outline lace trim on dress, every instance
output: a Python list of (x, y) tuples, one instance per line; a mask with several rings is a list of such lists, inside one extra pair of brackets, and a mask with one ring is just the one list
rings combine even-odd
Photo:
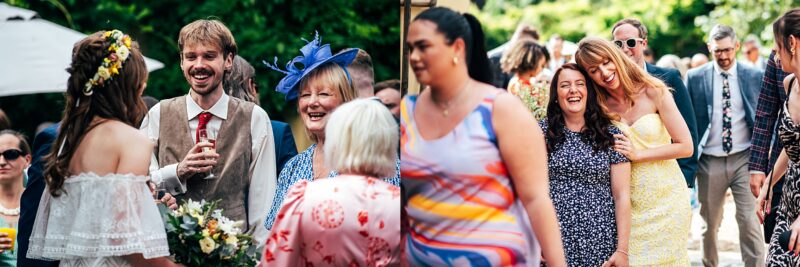
[(99, 175), (90, 172), (68, 177), (64, 184), (65, 193), (58, 197), (53, 197), (48, 193), (43, 194), (30, 240), (27, 258), (46, 260), (68, 260), (82, 258), (112, 257), (143, 253), (144, 258), (152, 258), (170, 255), (162, 219), (146, 183), (149, 177), (130, 174), (113, 174)]

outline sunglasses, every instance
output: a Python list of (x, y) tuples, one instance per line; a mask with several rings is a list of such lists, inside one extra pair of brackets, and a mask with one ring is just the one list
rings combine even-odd
[(633, 48), (636, 47), (637, 43), (644, 40), (641, 38), (629, 38), (631, 39), (623, 40), (615, 40), (613, 41), (615, 45), (616, 45), (620, 48), (623, 48), (623, 44), (629, 48)]
[(13, 149), (8, 149), (10, 150), (6, 150), (1, 153), (0, 154), (4, 159), (8, 161), (15, 160), (24, 154), (23, 153), (23, 152), (19, 150)]

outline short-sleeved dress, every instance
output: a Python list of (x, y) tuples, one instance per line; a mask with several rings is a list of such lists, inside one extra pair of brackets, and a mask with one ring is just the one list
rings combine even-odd
[[(626, 157), (610, 148), (595, 151), (592, 144), (582, 138), (580, 133), (572, 131), (561, 125), (565, 134), (565, 140), (548, 154), (548, 163), (550, 194), (556, 210), (568, 266), (600, 266), (615, 252), (617, 245), (617, 230), (615, 216), (615, 204), (611, 190), (611, 165), (630, 161)], [(547, 131), (548, 127), (546, 120), (541, 120), (540, 125), (543, 131)], [(620, 130), (612, 126), (609, 130), (613, 134), (621, 134)]]
[(420, 135), (414, 120), (414, 108), (418, 96), (408, 96), (401, 102), (401, 174), (407, 200), (406, 212), (409, 230), (406, 236), (406, 258), (411, 266), (539, 266), (540, 247), (535, 239), (526, 213), (515, 193), (514, 186), (497, 145), (498, 141), (492, 125), (492, 113), (494, 101), (499, 90), (485, 96), (481, 103), (457, 126), (449, 134), (434, 140), (425, 140)]

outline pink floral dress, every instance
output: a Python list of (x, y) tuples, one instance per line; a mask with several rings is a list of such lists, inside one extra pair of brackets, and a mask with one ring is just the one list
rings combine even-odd
[(372, 177), (342, 175), (337, 177), (312, 181), (300, 181), (290, 188), (267, 240), (260, 266), (399, 266), (401, 253), (400, 214), (400, 188)]

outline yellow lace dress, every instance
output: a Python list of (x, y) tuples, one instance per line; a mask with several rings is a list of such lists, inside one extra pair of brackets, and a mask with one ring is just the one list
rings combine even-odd
[[(686, 188), (686, 184), (676, 159), (667, 160), (632, 163), (631, 178), (631, 228), (629, 250), (630, 255), (629, 260), (631, 266), (690, 266), (687, 249), (687, 244), (691, 221), (690, 199)], [(635, 149), (640, 150), (662, 146), (671, 142), (671, 138), (658, 114), (653, 113), (641, 117), (630, 126), (620, 122), (614, 122), (630, 139)]]

